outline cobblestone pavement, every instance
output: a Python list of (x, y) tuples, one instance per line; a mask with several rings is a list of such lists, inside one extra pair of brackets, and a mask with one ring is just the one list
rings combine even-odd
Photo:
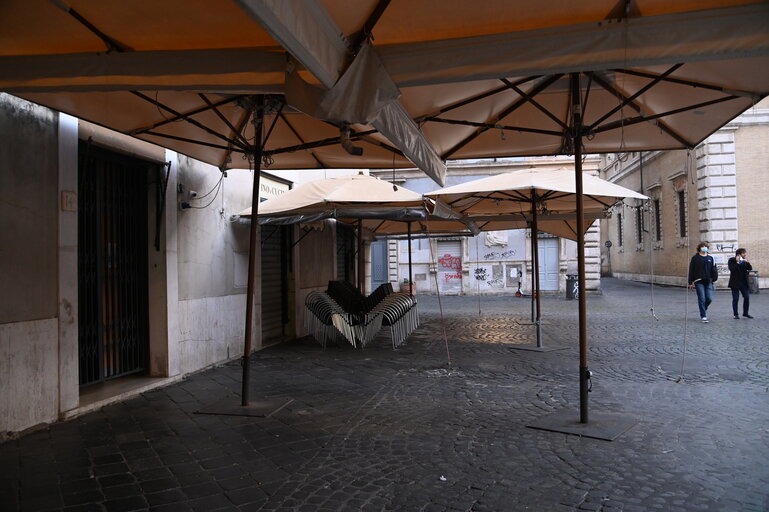
[(515, 350), (514, 345), (534, 342), (527, 298), (481, 297), (479, 317), (477, 297), (442, 297), (451, 367), (447, 365), (437, 297), (420, 297), (422, 324), (405, 347), (393, 352), (385, 335), (361, 352), (344, 346), (322, 350), (308, 339), (287, 343), (253, 355), (253, 392), (266, 397), (292, 397), (295, 401), (269, 419), (198, 415), (195, 410), (239, 391), (239, 364), (230, 364), (191, 376), (182, 382), (0, 445), (0, 510), (278, 510), (571, 511), (575, 510), (630, 511), (769, 511), (769, 292), (752, 296), (752, 319), (732, 320), (729, 292), (717, 292), (708, 324), (698, 322), (695, 299), (685, 289), (654, 287), (654, 319), (651, 314), (652, 294), (648, 285), (605, 279), (603, 294), (587, 296), (591, 368), (595, 374), (590, 410), (634, 415), (639, 424), (612, 442), (529, 429), (526, 424), (549, 413), (578, 407), (577, 303), (549, 295), (542, 298), (544, 344), (566, 348), (546, 353)]

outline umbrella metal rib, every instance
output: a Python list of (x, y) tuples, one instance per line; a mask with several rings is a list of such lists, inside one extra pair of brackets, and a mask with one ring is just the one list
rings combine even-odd
[[(445, 160), (449, 159), (451, 156), (464, 147), (490, 128), (488, 127), (481, 127), (472, 134), (455, 145), (441, 156)], [(489, 124), (496, 125), (497, 122), (506, 117), (528, 102), (527, 98), (519, 98), (509, 106), (501, 112), (493, 119), (489, 120)], [(544, 78), (535, 85), (529, 93), (530, 97), (533, 97), (560, 79), (562, 75), (556, 74)]]
[[(303, 138), (289, 121), (285, 115), (281, 111), (278, 115), (280, 118), (298, 140), (301, 144), (305, 144), (306, 142)], [(318, 164), (322, 168), (327, 168), (328, 166), (320, 160), (318, 156), (312, 151), (308, 151), (313, 158)]]
[[(597, 83), (605, 90), (621, 101), (625, 99), (626, 95), (610, 84), (599, 75), (593, 72), (589, 72), (588, 76)], [(662, 131), (673, 138), (685, 147), (693, 147), (693, 144), (687, 140), (670, 127), (663, 121), (658, 121), (657, 124)], [(643, 109), (634, 101), (630, 101), (627, 105), (641, 115)]]

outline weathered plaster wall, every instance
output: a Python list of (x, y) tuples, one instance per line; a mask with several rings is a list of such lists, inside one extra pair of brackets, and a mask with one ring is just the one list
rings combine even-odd
[(0, 324), (0, 391), (0, 438), (7, 432), (20, 431), (42, 423), (48, 423), (56, 420), (58, 416), (58, 354), (56, 348), (58, 321), (53, 318), (44, 320)]
[[(177, 204), (168, 205), (177, 209), (177, 216), (179, 271), (179, 300), (185, 300), (245, 293), (245, 289), (236, 285), (235, 253), (248, 253), (249, 233), (248, 223), (230, 220), (232, 216), (250, 206), (253, 174), (246, 170), (231, 170), (221, 181), (221, 187), (217, 193), (216, 188), (222, 173), (215, 167), (179, 154), (178, 182), (182, 187), (182, 192), (177, 194), (178, 202), (187, 201), (193, 207), (179, 212)], [(190, 198), (190, 191), (197, 191), (198, 197), (194, 199)]]
[[(177, 213), (178, 304), (176, 311), (178, 316), (176, 341), (169, 340), (177, 365), (177, 373), (188, 373), (242, 354), (245, 313), (249, 242), (249, 223), (233, 217), (250, 205), (254, 174), (246, 170), (230, 170), (217, 186), (222, 174), (216, 167), (179, 155), (178, 183), (180, 187), (175, 192), (175, 198), (168, 208)], [(255, 294), (255, 310), (254, 349), (261, 348), (260, 312), (261, 296), (258, 288)], [(187, 201), (193, 208), (179, 210), (177, 205)], [(257, 287), (260, 274), (259, 259), (257, 255)], [(197, 198), (190, 198), (190, 191), (197, 191)]]
[(59, 348), (58, 295), (59, 185), (57, 115), (47, 109), (5, 94), (0, 94), (0, 133), (4, 134), (0, 148), (0, 434), (21, 430), (56, 420), (59, 410)]
[(57, 258), (58, 171), (57, 116), (53, 111), (0, 92), (0, 131), (3, 135), (0, 145), (0, 275), (2, 279), (0, 290), (0, 323), (35, 320), (55, 317), (57, 313)]

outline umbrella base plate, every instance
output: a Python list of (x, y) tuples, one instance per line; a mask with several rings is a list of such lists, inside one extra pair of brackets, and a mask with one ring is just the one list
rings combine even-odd
[(242, 406), (239, 396), (231, 396), (197, 410), (196, 414), (236, 416), (263, 417), (270, 417), (294, 401), (292, 398), (277, 398), (266, 400), (256, 400), (249, 402), (247, 406)]
[(537, 419), (526, 427), (530, 428), (574, 435), (609, 441), (614, 440), (637, 424), (637, 420), (628, 415), (616, 413), (602, 413), (590, 412), (588, 423), (580, 423), (578, 410), (567, 409)]

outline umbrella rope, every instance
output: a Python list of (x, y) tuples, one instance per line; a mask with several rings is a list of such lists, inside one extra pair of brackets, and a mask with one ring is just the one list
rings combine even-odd
[[(684, 289), (686, 294), (685, 305), (684, 331), (682, 352), (681, 365), (679, 376), (675, 382), (679, 383), (684, 380), (685, 363), (686, 359), (688, 326), (688, 301), (689, 297), (688, 274), (688, 268), (687, 270), (686, 285)], [(685, 165), (685, 169), (687, 178), (685, 188), (685, 203), (688, 207), (689, 199), (689, 181), (694, 178), (691, 175), (691, 152), (687, 149)], [(689, 254), (690, 248), (691, 216), (691, 212), (688, 212), (688, 217), (686, 235), (686, 242), (687, 254)]]
[[(478, 307), (478, 315), (480, 318), (482, 314), (481, 309), (481, 299), (480, 280), (478, 275), (475, 276), (477, 285)], [(476, 256), (476, 269), (478, 269), (480, 263), (479, 259), (480, 253), (479, 255), (478, 240), (478, 235), (475, 236)]]
[(436, 270), (434, 274), (434, 278), (438, 300), (442, 330), (447, 356), (447, 363), (450, 368), (451, 362), (449, 347), (447, 337), (444, 314), (443, 312), (441, 296), (439, 284), (437, 266), (438, 268), (438, 262), (433, 250), (432, 237), (429, 219), (426, 222), (429, 244), (428, 242), (430, 252), (431, 260), (435, 262)]
[[(650, 279), (651, 283), (650, 290), (650, 311), (653, 328), (656, 332), (658, 325), (659, 319), (656, 314), (655, 310), (654, 293), (655, 280), (654, 253), (654, 244), (653, 233), (649, 229), (650, 265)], [(658, 373), (662, 373), (662, 368), (658, 361), (656, 348), (654, 351), (654, 370)], [(650, 220), (649, 225), (652, 226), (652, 218), (651, 203), (647, 202), (649, 208)], [(655, 339), (659, 339), (659, 337), (655, 335)], [(657, 228), (655, 224), (655, 231)]]

